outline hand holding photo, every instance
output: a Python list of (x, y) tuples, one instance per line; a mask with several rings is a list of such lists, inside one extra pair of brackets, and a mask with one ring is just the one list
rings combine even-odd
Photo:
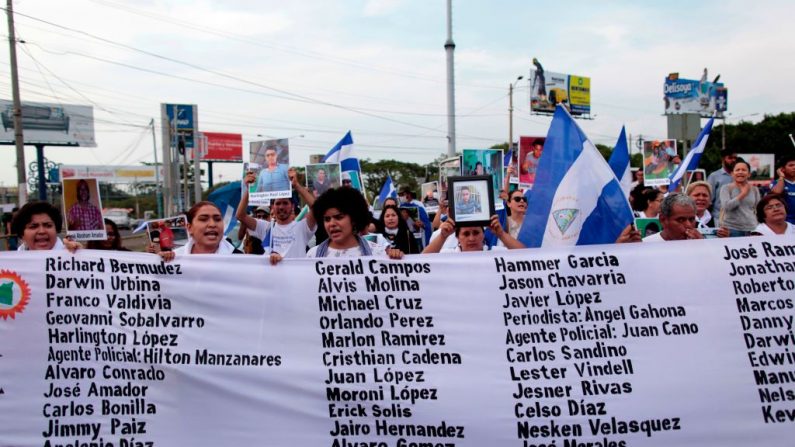
[(67, 235), (76, 241), (99, 240), (105, 240), (107, 235), (103, 218), (101, 211), (102, 207), (97, 179), (91, 178), (71, 178), (62, 180), (64, 212), (66, 219), (66, 225)]
[(457, 226), (484, 226), (489, 224), (491, 215), (495, 214), (494, 199), (492, 184), (493, 178), (489, 175), (483, 176), (448, 177), (449, 186), (448, 195), (450, 217), (455, 221)]

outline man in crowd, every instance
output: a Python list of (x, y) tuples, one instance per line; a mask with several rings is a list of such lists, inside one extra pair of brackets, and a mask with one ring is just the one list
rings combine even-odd
[(787, 203), (787, 222), (795, 224), (795, 155), (785, 155), (779, 162), (780, 167), (777, 171), (778, 178), (772, 184), (771, 193), (780, 194), (786, 197)]
[(732, 167), (737, 159), (737, 155), (736, 152), (730, 149), (721, 150), (722, 166), (708, 176), (707, 181), (712, 187), (713, 193), (713, 209), (712, 213), (714, 216), (718, 216), (720, 212), (720, 190), (723, 186), (732, 182), (733, 180), (731, 173)]
[(692, 199), (684, 194), (676, 193), (671, 193), (663, 201), (661, 207), (659, 217), (662, 228), (661, 232), (643, 238), (643, 242), (652, 242), (678, 240), (693, 239), (702, 239), (705, 237), (696, 228), (696, 206)]
[[(246, 214), (249, 199), (248, 188), (244, 188), (241, 200), (238, 206), (236, 216), (242, 225), (246, 227), (250, 235), (255, 236), (270, 248), (271, 263), (275, 264), (283, 258), (305, 258), (307, 243), (312, 237), (316, 229), (315, 219), (312, 213), (307, 213), (305, 218), (300, 221), (295, 221), (294, 206), (290, 198), (275, 199), (271, 203), (270, 211), (275, 221), (261, 220)], [(294, 190), (298, 192), (305, 202), (311, 207), (314, 202), (314, 195), (298, 182), (296, 171), (290, 168), (288, 174)], [(255, 174), (249, 171), (245, 178), (245, 182), (249, 185), (257, 181)]]

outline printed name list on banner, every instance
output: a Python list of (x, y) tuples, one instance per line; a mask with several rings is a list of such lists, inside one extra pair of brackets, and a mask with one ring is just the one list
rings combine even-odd
[(516, 446), (790, 446), (795, 436), (795, 336), (794, 331), (795, 245), (785, 238), (744, 238), (692, 242), (408, 257), (401, 262), (375, 258), (286, 260), (274, 268), (261, 256), (187, 256), (165, 264), (154, 255), (81, 250), (75, 255), (60, 251), (2, 254), (0, 266), (0, 446), (109, 447), (250, 445), (359, 447)]

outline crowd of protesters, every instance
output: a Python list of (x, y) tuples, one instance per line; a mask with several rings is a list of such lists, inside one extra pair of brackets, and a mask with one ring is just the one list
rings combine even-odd
[[(388, 198), (375, 218), (371, 206), (359, 191), (347, 185), (315, 195), (298, 182), (296, 170), (290, 169), (288, 175), (297, 196), (272, 200), (269, 207), (259, 207), (248, 213), (248, 188), (244, 188), (236, 216), (240, 223), (240, 250), (225, 237), (225, 225), (221, 211), (213, 202), (201, 201), (186, 212), (188, 240), (185, 245), (174, 250), (164, 250), (156, 243), (149, 244), (147, 251), (158, 254), (168, 262), (178, 256), (198, 254), (237, 254), (268, 255), (272, 264), (277, 264), (285, 258), (380, 256), (399, 259), (406, 255), (497, 250), (525, 248), (518, 238), (528, 207), (528, 195), (506, 182), (500, 196), (505, 208), (500, 215), (492, 215), (487, 226), (472, 226), (457, 224), (449, 217), (447, 200), (440, 196), (438, 211), (429, 215), (410, 189), (402, 189), (399, 199)], [(641, 170), (628, 197), (637, 219), (659, 219), (659, 232), (647, 231), (658, 226), (655, 221), (642, 235), (634, 223), (626, 227), (616, 242), (647, 242), (761, 235), (795, 235), (795, 156), (786, 157), (779, 161), (776, 178), (765, 193), (750, 183), (750, 165), (730, 151), (721, 152), (722, 166), (708, 176), (707, 181), (692, 181), (682, 192), (644, 186)], [(19, 238), (18, 250), (75, 250), (83, 248), (82, 244), (59, 236), (63, 222), (61, 211), (47, 202), (30, 202), (15, 212), (12, 221), (3, 223), (6, 230)], [(87, 249), (125, 251), (117, 225), (105, 218), (107, 240), (87, 242)], [(409, 211), (421, 207), (429, 226)], [(251, 185), (259, 180), (250, 172), (243, 181)], [(301, 214), (298, 197), (309, 210)]]

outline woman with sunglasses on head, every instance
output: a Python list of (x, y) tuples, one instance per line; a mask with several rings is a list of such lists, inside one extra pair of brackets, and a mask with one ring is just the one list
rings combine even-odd
[(388, 256), (393, 259), (402, 259), (403, 253), (398, 249), (385, 247), (367, 241), (358, 234), (370, 224), (370, 217), (367, 202), (358, 190), (344, 186), (336, 189), (329, 189), (316, 200), (312, 207), (312, 212), (317, 222), (322, 222), (325, 230), (329, 238), (307, 251), (307, 258), (333, 257)]
[[(422, 254), (435, 253), (464, 252), (496, 250), (513, 249), (526, 248), (523, 244), (517, 240), (502, 228), (497, 215), (492, 215), (489, 227), (503, 245), (490, 247), (484, 243), (485, 239), (485, 231), (483, 227), (475, 226), (458, 227), (453, 220), (449, 218), (440, 225), (440, 235), (431, 241)], [(445, 241), (454, 233), (458, 241), (458, 245), (452, 249), (444, 248)]]
[(786, 198), (778, 194), (768, 194), (760, 200), (756, 207), (756, 213), (759, 224), (751, 235), (786, 235), (790, 236), (795, 235), (795, 225), (786, 221), (787, 213)]

